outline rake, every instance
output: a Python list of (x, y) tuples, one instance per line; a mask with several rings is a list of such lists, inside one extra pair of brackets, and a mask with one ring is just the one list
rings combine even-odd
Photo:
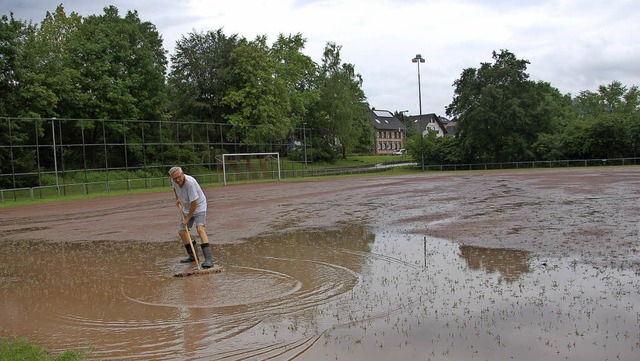
[[(188, 226), (185, 225), (185, 229), (187, 233), (187, 238), (189, 242), (190, 247), (196, 263), (196, 268), (180, 272), (175, 273), (173, 277), (187, 277), (187, 276), (203, 274), (218, 273), (222, 272), (223, 268), (216, 266), (209, 268), (202, 268), (200, 265), (197, 254), (193, 245)], [(184, 215), (180, 206), (179, 207), (183, 223), (185, 219)]]

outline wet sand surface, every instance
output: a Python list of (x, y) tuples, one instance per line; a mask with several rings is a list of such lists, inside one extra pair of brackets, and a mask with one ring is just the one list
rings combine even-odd
[(222, 273), (176, 278), (171, 275), (190, 268), (177, 262), (185, 255), (174, 230), (179, 218), (171, 192), (120, 196), (0, 209), (0, 337), (26, 337), (53, 350), (88, 349), (87, 359), (188, 360), (378, 360), (401, 359), (439, 360), (504, 359), (531, 360), (638, 360), (640, 342), (640, 167), (434, 173), (405, 176), (392, 175), (235, 185), (204, 188), (209, 200), (208, 230), (216, 262), (225, 269)]

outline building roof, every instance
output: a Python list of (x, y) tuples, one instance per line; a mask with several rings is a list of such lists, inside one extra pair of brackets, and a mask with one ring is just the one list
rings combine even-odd
[(405, 130), (406, 128), (402, 121), (395, 117), (390, 111), (386, 110), (380, 110), (372, 109), (370, 112), (372, 124), (376, 130)]
[(437, 123), (440, 129), (446, 134), (447, 130), (442, 120), (434, 113), (427, 114), (412, 116), (408, 116), (409, 122), (414, 128), (420, 132), (424, 132), (427, 128), (430, 123)]
[(455, 127), (456, 127), (458, 123), (456, 120), (453, 120), (446, 123), (447, 135), (454, 135), (455, 133)]

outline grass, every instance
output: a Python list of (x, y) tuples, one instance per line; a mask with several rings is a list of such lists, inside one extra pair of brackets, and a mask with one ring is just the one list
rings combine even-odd
[(55, 355), (49, 351), (39, 346), (35, 345), (27, 340), (18, 338), (14, 339), (6, 339), (0, 338), (0, 361), (18, 361), (22, 360), (27, 361), (71, 361), (82, 360), (82, 353), (77, 351), (65, 351)]
[[(148, 185), (138, 187), (134, 185), (130, 190), (125, 182), (110, 183), (110, 190), (106, 192), (104, 184), (88, 184), (86, 191), (81, 184), (76, 186), (64, 185), (66, 194), (62, 194), (58, 197), (54, 188), (38, 188), (33, 201), (26, 190), (19, 191), (17, 199), (7, 199), (0, 203), (0, 208), (11, 206), (56, 202), (80, 199), (85, 199), (126, 194), (133, 194), (153, 192), (161, 192), (170, 189), (168, 185), (161, 182), (156, 178)], [(339, 159), (333, 163), (310, 163), (307, 169), (315, 170), (356, 167), (391, 162), (412, 161), (408, 156), (362, 155), (352, 155), (344, 159)], [(281, 159), (283, 171), (293, 169), (300, 170), (304, 168), (303, 163), (290, 162), (285, 158)], [(134, 174), (126, 175), (122, 172), (117, 172), (118, 177), (112, 177), (126, 180), (129, 176), (131, 184), (142, 181), (133, 178)], [(199, 180), (202, 186), (221, 185), (218, 183)], [(93, 180), (97, 177), (104, 176), (103, 172), (95, 172), (96, 174), (91, 174)], [(396, 169), (393, 174), (405, 173), (411, 173), (411, 171)], [(320, 177), (357, 176), (358, 175), (331, 175)], [(252, 179), (247, 182), (259, 182), (261, 181)], [(296, 177), (295, 180), (301, 180), (306, 177)], [(295, 178), (286, 178), (282, 181), (292, 180)]]
[(82, 194), (62, 195), (58, 197), (53, 194), (49, 197), (39, 198), (32, 200), (27, 198), (2, 202), (0, 202), (0, 208), (7, 207), (34, 204), (56, 203), (81, 199), (87, 199), (105, 197), (116, 196), (126, 194), (137, 194), (146, 193), (165, 192), (171, 189), (166, 187), (156, 187), (158, 188), (144, 189), (135, 189), (130, 191), (124, 190), (111, 190), (110, 192), (102, 191), (98, 191), (86, 195)]
[(367, 165), (373, 165), (381, 163), (403, 161), (411, 161), (411, 158), (405, 155), (400, 156), (378, 155), (352, 155), (354, 156), (349, 156), (345, 159), (338, 159), (335, 163), (331, 164), (326, 164), (322, 163), (318, 165), (318, 169), (327, 168), (332, 168), (349, 167)]

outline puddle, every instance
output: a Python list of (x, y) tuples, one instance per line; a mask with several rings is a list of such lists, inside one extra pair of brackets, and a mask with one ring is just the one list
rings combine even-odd
[(640, 349), (640, 278), (631, 270), (585, 265), (569, 258), (540, 258), (525, 251), (462, 246), (441, 239), (391, 233), (373, 234), (360, 227), (349, 226), (335, 231), (307, 231), (256, 239), (245, 243), (214, 246), (214, 256), (225, 269), (223, 273), (174, 278), (172, 274), (185, 268), (177, 262), (184, 253), (179, 243), (71, 242), (48, 243), (0, 241), (0, 337), (26, 337), (53, 350), (90, 349), (90, 359), (188, 360), (336, 360), (439, 360), (504, 359), (531, 360), (637, 359)]

